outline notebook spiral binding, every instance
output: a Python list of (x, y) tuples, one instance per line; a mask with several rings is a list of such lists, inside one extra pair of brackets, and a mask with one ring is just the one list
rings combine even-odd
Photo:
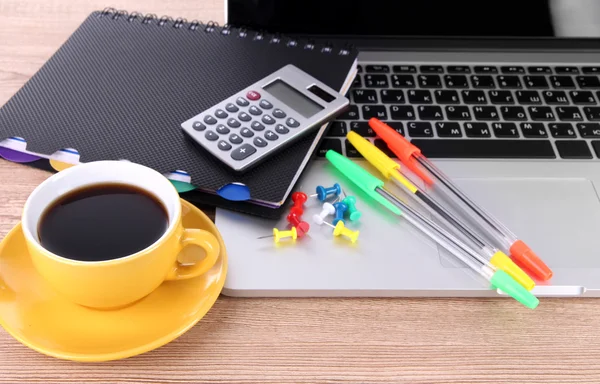
[(178, 29), (186, 29), (193, 32), (202, 30), (206, 33), (211, 33), (216, 32), (222, 35), (234, 35), (240, 38), (250, 38), (254, 41), (266, 41), (271, 44), (284, 44), (288, 47), (292, 48), (301, 47), (307, 50), (314, 50), (319, 49), (323, 53), (330, 54), (337, 50), (337, 55), (349, 55), (354, 49), (354, 45), (348, 44), (340, 48), (336, 48), (330, 43), (317, 45), (310, 39), (306, 41), (302, 42), (296, 39), (276, 33), (269, 33), (261, 31), (250, 30), (242, 26), (237, 28), (227, 24), (221, 26), (212, 20), (206, 23), (196, 20), (189, 22), (184, 18), (178, 18), (174, 19), (168, 16), (159, 17), (154, 14), (142, 14), (138, 12), (133, 12), (129, 13), (124, 10), (118, 10), (110, 7), (100, 11), (98, 17), (109, 17), (115, 20), (120, 19), (125, 19), (129, 22), (134, 22), (138, 21), (147, 25), (154, 24), (160, 27), (170, 27)]

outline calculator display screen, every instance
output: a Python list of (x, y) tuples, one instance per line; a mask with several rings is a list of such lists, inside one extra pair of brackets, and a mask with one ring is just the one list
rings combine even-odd
[(304, 117), (309, 118), (325, 108), (323, 107), (307, 97), (300, 92), (279, 79), (277, 79), (262, 88)]

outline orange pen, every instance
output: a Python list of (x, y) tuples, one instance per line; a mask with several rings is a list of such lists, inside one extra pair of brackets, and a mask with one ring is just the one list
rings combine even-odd
[(496, 240), (498, 246), (504, 251), (511, 254), (512, 258), (526, 268), (537, 278), (543, 281), (549, 280), (553, 274), (551, 270), (526, 243), (521, 240), (496, 218), (479, 206), (460, 189), (456, 184), (421, 153), (420, 149), (411, 143), (399, 133), (386, 124), (375, 118), (370, 118), (369, 125), (373, 130), (387, 145), (403, 164), (424, 181), (428, 186), (445, 195), (455, 203), (454, 205), (463, 209), (463, 213), (467, 214), (471, 213), (475, 215), (476, 221), (480, 227)]

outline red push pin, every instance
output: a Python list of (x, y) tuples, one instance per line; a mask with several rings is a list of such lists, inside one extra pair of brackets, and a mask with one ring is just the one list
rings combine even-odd
[(294, 213), (295, 214), (299, 217), (303, 215), (303, 207), (305, 202), (307, 201), (308, 197), (305, 193), (301, 192), (294, 192), (291, 197), (292, 200), (294, 204), (292, 208), (290, 210), (290, 214)]
[(310, 225), (306, 222), (301, 220), (299, 216), (294, 212), (290, 212), (287, 217), (287, 221), (294, 227), (296, 228), (298, 238), (302, 238), (309, 231), (310, 227)]

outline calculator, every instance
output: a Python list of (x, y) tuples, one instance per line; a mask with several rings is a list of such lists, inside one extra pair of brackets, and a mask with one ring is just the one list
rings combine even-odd
[(347, 98), (293, 65), (288, 65), (233, 95), (181, 124), (182, 128), (189, 137), (236, 172), (246, 171), (311, 131), (334, 119), (350, 105)]

